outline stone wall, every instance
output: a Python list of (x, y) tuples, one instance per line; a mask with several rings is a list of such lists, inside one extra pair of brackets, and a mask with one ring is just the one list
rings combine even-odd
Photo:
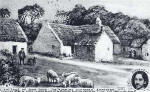
[(113, 61), (113, 43), (111, 39), (105, 31), (104, 30), (100, 37), (98, 41), (95, 46), (95, 60), (96, 62), (107, 61)]
[(95, 60), (95, 56), (94, 51), (95, 53), (95, 47), (93, 46), (85, 46), (79, 45), (75, 45), (74, 48), (74, 57), (78, 59), (88, 60), (89, 61), (94, 61)]

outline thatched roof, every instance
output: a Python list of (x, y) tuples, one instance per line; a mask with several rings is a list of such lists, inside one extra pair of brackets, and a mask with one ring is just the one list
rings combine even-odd
[(55, 32), (55, 34), (56, 32), (58, 36), (62, 41), (64, 46), (65, 45), (66, 46), (67, 45), (68, 46), (73, 45), (73, 44), (75, 41), (76, 34), (75, 33), (76, 27), (68, 25), (61, 24), (57, 24), (51, 23), (50, 25)]
[(100, 37), (100, 34), (102, 33), (97, 33), (99, 34), (79, 34), (81, 35), (77, 37), (76, 40), (75, 45), (92, 45), (96, 44), (96, 43)]
[[(109, 36), (113, 43), (115, 43), (119, 44), (120, 42), (119, 38), (118, 38), (110, 28), (106, 26), (102, 26), (101, 28), (97, 28), (97, 26), (95, 27), (96, 31), (95, 29), (94, 32), (89, 33), (89, 32), (88, 30), (88, 34), (83, 33), (83, 34), (80, 35), (77, 39), (76, 43), (74, 44), (79, 45), (92, 45), (96, 44), (96, 43), (99, 39), (101, 35), (102, 31), (105, 31)], [(88, 28), (89, 27), (85, 28), (88, 29)], [(94, 27), (93, 25), (92, 27)]]
[[(99, 25), (90, 25), (74, 26), (61, 24), (49, 23), (47, 24), (53, 29), (63, 43), (63, 45), (68, 46), (74, 45), (74, 43), (83, 42), (83, 41), (81, 40), (87, 40), (85, 41), (84, 42), (88, 41), (89, 42), (83, 44), (93, 44), (97, 41), (100, 36), (100, 35), (102, 31), (100, 26), (99, 28)], [(110, 28), (106, 26), (103, 26), (103, 31), (107, 31), (106, 32), (110, 37), (114, 43), (120, 43), (119, 39), (118, 38)], [(44, 23), (46, 23), (47, 22), (43, 22), (43, 25), (48, 25)], [(84, 36), (85, 35), (87, 36)]]
[(135, 47), (136, 48), (140, 47), (146, 42), (146, 38), (136, 38), (138, 39), (134, 39), (131, 44), (131, 47)]
[[(61, 40), (62, 40), (64, 45), (73, 45), (76, 39), (75, 39), (78, 35), (78, 34), (82, 33), (83, 34), (96, 34), (100, 32), (100, 29), (98, 25), (89, 25), (75, 26), (60, 24), (58, 24), (50, 23), (50, 25), (57, 34)], [(79, 32), (80, 31), (82, 32)]]
[(26, 42), (27, 40), (27, 38), (25, 34), (20, 26), (16, 21), (12, 19), (0, 18), (0, 41), (9, 41), (22, 42)]
[(99, 25), (95, 24), (93, 25), (86, 25), (78, 26), (77, 29), (82, 30), (82, 33), (93, 34), (98, 33), (102, 30), (99, 29), (101, 29)]
[(124, 46), (130, 46), (131, 44), (131, 40), (119, 40), (121, 41), (121, 45)]
[(104, 25), (102, 31), (105, 31), (110, 37), (114, 44), (115, 43), (120, 43), (120, 40), (119, 39), (115, 34), (110, 28), (111, 27), (105, 26)]

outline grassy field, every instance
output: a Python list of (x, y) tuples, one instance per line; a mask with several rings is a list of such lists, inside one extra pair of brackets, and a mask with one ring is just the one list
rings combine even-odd
[[(120, 73), (116, 72), (112, 72), (103, 70), (101, 70), (90, 68), (84, 67), (73, 65), (68, 64), (64, 64), (57, 62), (51, 62), (50, 60), (42, 59), (37, 58), (37, 62), (36, 65), (32, 66), (28, 65), (21, 65), (22, 70), (25, 75), (27, 75), (35, 77), (42, 76), (46, 76), (46, 72), (50, 69), (51, 69), (57, 72), (60, 77), (63, 72), (78, 72), (80, 76), (80, 77), (84, 78), (88, 78), (94, 81), (94, 84), (96, 88), (99, 87), (107, 88), (111, 87), (120, 86), (124, 86), (126, 84), (125, 79), (128, 76), (125, 74)], [(43, 85), (46, 86), (52, 86), (50, 85)], [(44, 86), (42, 85), (41, 85), (39, 86)]]

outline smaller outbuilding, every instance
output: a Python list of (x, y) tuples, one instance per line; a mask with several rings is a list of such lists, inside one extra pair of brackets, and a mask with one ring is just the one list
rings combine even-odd
[(146, 40), (145, 38), (136, 38), (138, 39), (134, 39), (131, 44), (130, 50), (129, 57), (138, 59), (142, 59), (142, 47)]

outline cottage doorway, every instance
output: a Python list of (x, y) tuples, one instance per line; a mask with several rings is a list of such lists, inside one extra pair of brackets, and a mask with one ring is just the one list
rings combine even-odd
[(16, 54), (17, 52), (17, 46), (15, 45), (12, 46), (13, 54)]

